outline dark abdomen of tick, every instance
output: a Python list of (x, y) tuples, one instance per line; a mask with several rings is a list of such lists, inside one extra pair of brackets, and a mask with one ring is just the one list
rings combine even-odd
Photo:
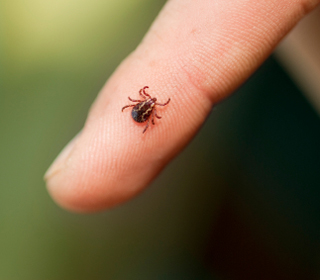
[(144, 101), (139, 103), (133, 107), (131, 114), (133, 119), (137, 122), (142, 123), (148, 120), (153, 110), (155, 104), (154, 101), (153, 101), (149, 99), (149, 100)]

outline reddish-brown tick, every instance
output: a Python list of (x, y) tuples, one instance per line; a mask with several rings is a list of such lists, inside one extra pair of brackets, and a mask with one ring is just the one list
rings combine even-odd
[(154, 121), (154, 116), (160, 119), (161, 117), (157, 115), (157, 112), (155, 106), (157, 105), (162, 106), (166, 106), (170, 101), (170, 97), (166, 103), (162, 104), (156, 102), (157, 100), (156, 98), (152, 98), (145, 90), (150, 87), (146, 86), (139, 91), (140, 96), (145, 100), (135, 100), (128, 97), (129, 101), (136, 102), (136, 104), (124, 106), (122, 109), (122, 112), (125, 108), (132, 107), (133, 107), (131, 114), (132, 118), (137, 122), (142, 123), (148, 121), (147, 125), (146, 126), (143, 131), (143, 133), (146, 131), (149, 125), (150, 119), (151, 119), (153, 125), (155, 124)]

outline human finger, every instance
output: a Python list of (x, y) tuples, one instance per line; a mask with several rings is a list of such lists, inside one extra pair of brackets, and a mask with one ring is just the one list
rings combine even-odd
[[(59, 204), (66, 208), (77, 211), (95, 211), (114, 206), (132, 197), (145, 188), (165, 166), (195, 135), (210, 112), (212, 106), (230, 94), (259, 66), (285, 34), (308, 12), (318, 4), (319, 0), (272, 0), (268, 1), (246, 0), (231, 1), (221, 0), (211, 1), (171, 0), (166, 5), (139, 46), (118, 68), (101, 91), (91, 109), (83, 130), (62, 153), (46, 174), (47, 184), (50, 193)], [(170, 98), (170, 104), (157, 110), (162, 119), (155, 119), (155, 126), (150, 123), (148, 129), (142, 133), (147, 123), (137, 123), (130, 116), (130, 112), (121, 112), (122, 107), (129, 104), (128, 95), (133, 99), (143, 98), (138, 91), (145, 86), (149, 86), (147, 93), (156, 98), (158, 103), (164, 103)]]

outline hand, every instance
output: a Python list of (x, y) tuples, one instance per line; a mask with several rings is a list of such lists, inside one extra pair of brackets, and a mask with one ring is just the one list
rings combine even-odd
[[(141, 191), (154, 179), (170, 160), (180, 152), (196, 134), (210, 112), (212, 106), (232, 93), (268, 56), (278, 43), (303, 16), (318, 4), (320, 0), (272, 0), (268, 1), (250, 0), (192, 0), (170, 0), (166, 5), (139, 46), (119, 67), (104, 87), (92, 107), (84, 128), (64, 150), (45, 175), (49, 191), (53, 197), (61, 206), (74, 211), (95, 211), (114, 206), (129, 199)], [(171, 97), (171, 102), (167, 106), (159, 108), (158, 113), (163, 119), (155, 119), (155, 125), (150, 124), (146, 133), (142, 133), (146, 123), (140, 124), (131, 119), (130, 110), (121, 112), (121, 108), (130, 104), (128, 96), (134, 99), (140, 99), (139, 90), (145, 86), (149, 86), (148, 93), (157, 98), (159, 103), (164, 103)]]

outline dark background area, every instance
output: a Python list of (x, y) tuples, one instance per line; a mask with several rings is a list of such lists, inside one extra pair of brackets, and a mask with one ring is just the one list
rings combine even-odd
[(3, 0), (0, 4), (0, 206), (0, 279), (8, 280), (49, 279), (229, 279), (319, 279), (320, 203), (320, 124), (319, 117), (300, 91), (273, 57), (269, 58), (255, 74), (231, 97), (215, 107), (201, 131), (183, 153), (175, 159), (143, 194), (126, 204), (107, 212), (91, 215), (80, 215), (66, 212), (55, 205), (47, 193), (42, 177), (47, 168), (64, 145), (81, 129), (90, 105), (106, 80), (125, 56), (135, 48), (161, 8), (165, 1), (108, 1), (96, 0), (89, 2), (67, 1)]

